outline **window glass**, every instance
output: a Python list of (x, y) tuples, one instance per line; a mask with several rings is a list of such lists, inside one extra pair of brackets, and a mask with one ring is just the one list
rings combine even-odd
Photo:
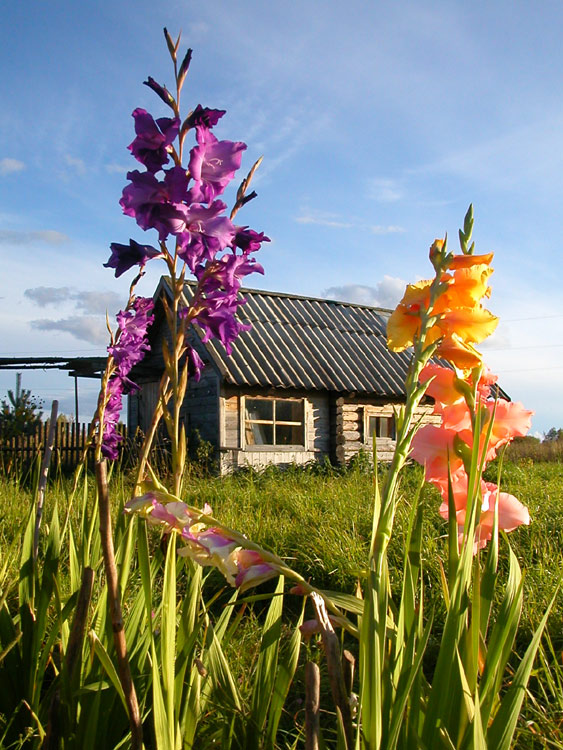
[(273, 400), (261, 399), (249, 399), (245, 399), (246, 405), (246, 420), (260, 420), (273, 421)]
[(372, 440), (374, 432), (377, 438), (384, 438), (395, 439), (395, 420), (394, 416), (386, 417), (368, 416), (367, 425), (367, 436), (368, 440)]
[(276, 445), (303, 445), (304, 443), (303, 425), (294, 425), (276, 424)]
[(273, 445), (273, 424), (269, 424), (248, 422), (246, 424), (245, 437), (247, 445)]
[(304, 446), (305, 442), (304, 417), (304, 399), (283, 399), (245, 398), (245, 441), (247, 446)]
[(303, 401), (288, 401), (276, 400), (276, 422), (303, 422)]

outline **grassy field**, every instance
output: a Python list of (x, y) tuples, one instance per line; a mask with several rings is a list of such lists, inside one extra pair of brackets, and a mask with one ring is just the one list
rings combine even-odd
[[(211, 504), (215, 516), (258, 543), (278, 553), (290, 565), (321, 588), (352, 593), (363, 574), (371, 528), (372, 476), (361, 467), (340, 473), (327, 467), (244, 473), (224, 478), (200, 476), (196, 470), (188, 475), (183, 499), (194, 505)], [(514, 660), (515, 665), (555, 590), (562, 567), (563, 553), (563, 464), (556, 462), (535, 463), (525, 459), (505, 463), (502, 486), (529, 507), (532, 523), (512, 533), (510, 541), (524, 572), (524, 607)], [(563, 593), (559, 593), (547, 627), (549, 637), (534, 676), (520, 726), (517, 747), (563, 747), (563, 699), (561, 691), (563, 636)], [(18, 577), (18, 554), (23, 527), (32, 499), (25, 482), (6, 479), (0, 481), (0, 585), (3, 591), (15, 590)], [(438, 513), (438, 494), (428, 486), (425, 490), (425, 609), (434, 611), (437, 624), (433, 637), (438, 639), (444, 613), (439, 561), (445, 557), (444, 540), (446, 525)], [(392, 587), (398, 583), (402, 558), (407, 514), (420, 477), (420, 468), (411, 466), (402, 478), (401, 499), (390, 551)], [(251, 671), (256, 656), (254, 635), (261, 612), (249, 612), (227, 652), (241, 683)], [(49, 519), (56, 500), (62, 517), (68, 501), (71, 481), (62, 478), (54, 479), (47, 490), (45, 518)], [(113, 476), (111, 487), (116, 519), (130, 489), (130, 478), (123, 473)], [(224, 579), (215, 571), (211, 572), (207, 584), (209, 592), (225, 591)], [(301, 685), (297, 680), (287, 714), (299, 715)], [(79, 531), (80, 508), (78, 502), (70, 513), (76, 535)], [(152, 549), (158, 549), (160, 539), (157, 530), (149, 533)], [(68, 561), (63, 561), (62, 580), (68, 579)], [(496, 478), (495, 466), (489, 468), (491, 479)], [(427, 669), (432, 670), (430, 645)], [(258, 593), (272, 589), (267, 583)], [(296, 596), (295, 611), (300, 606)], [(306, 648), (315, 650), (313, 642)]]

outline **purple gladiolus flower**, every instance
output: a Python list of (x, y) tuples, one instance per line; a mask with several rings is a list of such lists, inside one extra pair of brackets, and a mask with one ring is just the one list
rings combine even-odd
[(174, 109), (174, 100), (172, 96), (165, 86), (158, 84), (153, 78), (149, 76), (147, 80), (142, 83), (147, 86), (153, 90), (167, 105)]
[[(231, 355), (232, 349), (231, 345), (241, 332), (251, 329), (250, 325), (240, 323), (235, 317), (238, 307), (245, 302), (234, 298), (232, 294), (218, 290), (209, 294), (197, 304), (196, 314), (191, 321), (200, 326), (204, 333), (203, 344), (213, 338), (218, 338), (224, 346), (227, 354)], [(184, 314), (187, 314), (187, 309)]]
[(200, 126), (196, 130), (198, 145), (191, 150), (190, 155), (189, 170), (194, 180), (195, 184), (191, 191), (192, 201), (204, 201), (210, 203), (217, 196), (222, 194), (240, 166), (243, 152), (247, 145), (241, 142), (219, 141), (207, 128)]
[(263, 232), (259, 233), (251, 229), (246, 226), (242, 227), (235, 227), (236, 231), (234, 246), (238, 247), (245, 253), (255, 252), (259, 250), (262, 242), (270, 242), (270, 237), (265, 236)]
[(179, 247), (178, 253), (193, 272), (198, 264), (205, 260), (213, 260), (216, 254), (231, 244), (235, 235), (235, 228), (231, 221), (225, 216), (220, 215), (227, 206), (221, 201), (214, 201), (209, 207), (196, 203), (184, 209), (185, 224), (185, 231), (178, 234)]
[(108, 400), (104, 412), (104, 424), (101, 450), (104, 457), (113, 460), (118, 459), (118, 447), (123, 438), (117, 431), (117, 427), (122, 407), (122, 401), (123, 387), (120, 379), (114, 376), (109, 380), (107, 388)]
[(107, 348), (115, 363), (116, 370), (109, 379), (107, 389), (107, 402), (104, 410), (103, 419), (102, 453), (107, 458), (114, 460), (118, 457), (118, 446), (122, 438), (116, 431), (122, 407), (122, 394), (138, 390), (138, 386), (127, 377), (134, 365), (141, 361), (149, 347), (147, 337), (147, 329), (154, 318), (151, 314), (154, 305), (151, 299), (136, 297), (127, 309), (118, 313), (117, 318), (119, 330), (115, 343)]
[(168, 148), (177, 136), (179, 130), (180, 122), (179, 118), (160, 118), (155, 122), (152, 116), (143, 109), (137, 107), (132, 114), (135, 121), (135, 131), (137, 136), (128, 148), (136, 159), (144, 165), (150, 173), (154, 173), (160, 170), (169, 160)]
[(111, 255), (104, 267), (115, 268), (115, 277), (118, 277), (127, 271), (133, 266), (138, 265), (142, 268), (149, 259), (161, 255), (160, 251), (150, 245), (141, 245), (131, 238), (128, 245), (113, 243), (110, 245)]
[(185, 215), (187, 208), (183, 202), (188, 196), (187, 192), (188, 178), (185, 170), (181, 167), (174, 167), (165, 171), (164, 181), (160, 181), (152, 174), (148, 172), (142, 173), (137, 170), (128, 173), (127, 178), (132, 182), (124, 188), (120, 202), (124, 213), (134, 218), (142, 229), (156, 228), (159, 233), (159, 239), (164, 241), (169, 234), (177, 234), (185, 230), (186, 226)]
[(226, 112), (226, 110), (209, 109), (203, 107), (199, 103), (186, 119), (185, 125), (189, 128), (203, 126), (207, 128), (211, 128), (216, 125), (219, 120)]
[(252, 258), (247, 255), (226, 254), (213, 263), (196, 268), (195, 275), (201, 283), (200, 287), (203, 293), (207, 294), (221, 288), (235, 299), (241, 284), (241, 279), (252, 272), (264, 273), (263, 267)]
[(193, 379), (197, 382), (199, 382), (201, 376), (201, 372), (204, 366), (204, 362), (199, 355), (196, 350), (189, 346), (187, 353), (188, 369), (188, 377)]

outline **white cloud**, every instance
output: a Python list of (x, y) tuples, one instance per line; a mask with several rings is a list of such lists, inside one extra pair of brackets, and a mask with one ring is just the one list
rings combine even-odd
[(478, 345), (478, 349), (485, 349), (493, 351), (498, 351), (507, 350), (512, 348), (510, 333), (506, 326), (502, 326), (502, 320), (501, 322), (502, 329), (500, 330), (497, 328), (493, 334)]
[(71, 298), (71, 291), (69, 287), (61, 287), (57, 288), (53, 287), (47, 287), (41, 286), (41, 287), (26, 289), (23, 295), (39, 306), (44, 307), (51, 304), (59, 304)]
[(406, 282), (401, 279), (385, 275), (382, 281), (378, 282), (375, 286), (371, 286), (355, 284), (350, 284), (328, 288), (323, 293), (323, 297), (372, 306), (380, 307), (388, 309), (394, 308), (404, 293)]
[(100, 292), (93, 291), (89, 292), (81, 292), (73, 296), (76, 301), (76, 308), (83, 311), (88, 314), (100, 314), (104, 315), (108, 312), (110, 316), (114, 314), (122, 303), (122, 297), (118, 294), (114, 292)]
[(395, 225), (390, 225), (386, 226), (380, 225), (375, 225), (371, 227), (371, 231), (375, 234), (379, 235), (383, 235), (397, 233), (403, 233), (407, 230), (401, 226)]
[(35, 288), (29, 288), (24, 291), (24, 296), (39, 306), (44, 307), (48, 305), (74, 301), (76, 310), (80, 311), (87, 315), (104, 315), (108, 313), (112, 316), (123, 303), (122, 296), (112, 291), (76, 291), (69, 287), (51, 287), (42, 286)]
[(17, 230), (0, 230), (0, 244), (17, 245), (28, 245), (38, 243), (44, 243), (52, 245), (59, 245), (69, 241), (69, 237), (63, 233), (54, 230), (21, 231)]
[(132, 167), (116, 163), (105, 164), (105, 169), (107, 173), (111, 174), (115, 174), (119, 173), (124, 175), (131, 170)]
[(333, 228), (340, 228), (344, 229), (351, 228), (354, 224), (347, 222), (338, 220), (335, 214), (318, 214), (306, 213), (296, 218), (296, 222), (303, 224), (311, 224), (325, 226)]
[(395, 202), (400, 200), (403, 196), (403, 191), (396, 180), (381, 178), (370, 178), (368, 186), (368, 192), (371, 198), (380, 202)]
[(104, 323), (99, 317), (81, 316), (75, 316), (58, 320), (42, 319), (34, 320), (30, 321), (30, 326), (36, 330), (47, 331), (59, 331), (67, 333), (80, 340), (102, 345), (107, 342), (108, 336), (107, 329)]
[(370, 225), (355, 218), (348, 219), (337, 214), (305, 210), (295, 219), (297, 223), (324, 226), (337, 229), (349, 229), (353, 228), (359, 230), (370, 231), (374, 234), (379, 235), (384, 235), (398, 233), (403, 233), (406, 231), (403, 227), (396, 225)]
[(69, 154), (65, 154), (64, 158), (67, 165), (74, 170), (80, 175), (86, 175), (87, 169), (85, 163), (82, 159), (75, 157), (70, 156)]
[(7, 157), (0, 160), (0, 175), (4, 176), (9, 174), (18, 172), (24, 169), (25, 165), (22, 161), (12, 158)]

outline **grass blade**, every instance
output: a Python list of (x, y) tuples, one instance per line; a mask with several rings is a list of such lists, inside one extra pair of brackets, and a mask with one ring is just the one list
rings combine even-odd
[(283, 608), (283, 599), (284, 577), (280, 576), (264, 622), (259, 655), (255, 677), (251, 709), (251, 718), (260, 735), (264, 728), (273, 690), (277, 667), (281, 632), (281, 620)]
[(487, 733), (488, 746), (497, 750), (509, 750), (522, 704), (540, 640), (552, 607), (559, 592), (561, 582), (560, 578), (557, 588), (537, 629), (527, 649), (509, 688), (503, 698), (499, 709)]

